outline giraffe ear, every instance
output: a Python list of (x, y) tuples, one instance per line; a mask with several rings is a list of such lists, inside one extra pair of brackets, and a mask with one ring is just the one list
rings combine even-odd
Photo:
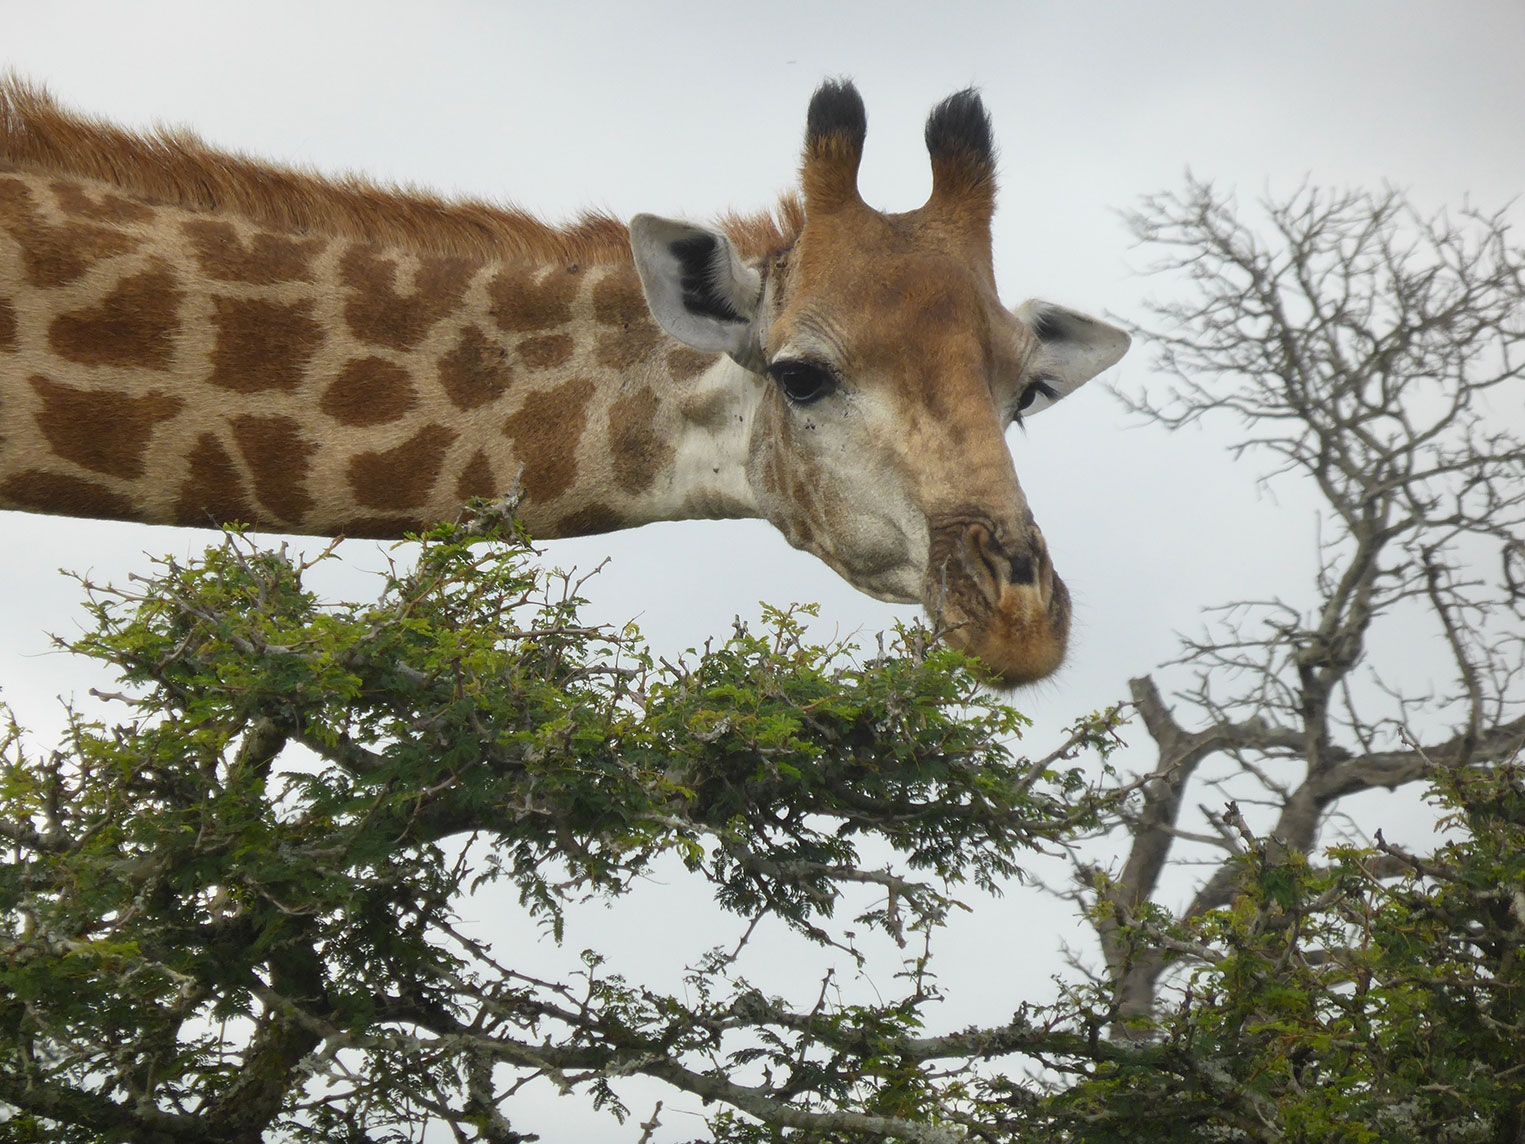
[(683, 222), (642, 214), (630, 220), (630, 237), (634, 259), (650, 311), (665, 331), (683, 343), (705, 352), (724, 352), (747, 366), (761, 355), (754, 325), (761, 297), (761, 276), (742, 262), (729, 238), (720, 232)]
[(1131, 343), (1130, 335), (1117, 327), (1064, 307), (1034, 299), (1015, 308), (1012, 314), (1038, 338), (1038, 348), (1028, 369), (1029, 383), (1020, 400), (1020, 412), (1024, 416), (1039, 412), (1061, 399), (1121, 359)]

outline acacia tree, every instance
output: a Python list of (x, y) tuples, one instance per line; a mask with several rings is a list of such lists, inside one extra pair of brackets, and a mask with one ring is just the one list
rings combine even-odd
[[(0, 1140), (173, 1142), (418, 1140), (429, 1124), (460, 1139), (506, 1142), (539, 1138), (516, 1118), (513, 1095), (538, 1078), (622, 1114), (618, 1078), (644, 1074), (712, 1106), (715, 1140), (951, 1140), (978, 1117), (965, 1076), (971, 1060), (1010, 1053), (1051, 1033), (1020, 1018), (988, 1029), (922, 1036), (919, 1016), (938, 994), (923, 951), (962, 883), (993, 889), (1016, 874), (1025, 850), (1093, 828), (1111, 798), (1086, 779), (1077, 756), (1107, 753), (1115, 713), (1083, 721), (1054, 753), (1029, 761), (1010, 750), (1023, 718), (986, 694), (962, 657), (918, 632), (864, 660), (806, 642), (798, 613), (771, 612), (767, 633), (747, 632), (674, 664), (654, 662), (635, 634), (584, 626), (575, 593), (536, 567), (524, 545), (441, 527), (371, 604), (324, 605), (302, 583), (307, 566), (233, 538), (189, 566), (171, 562), (129, 589), (88, 585), (95, 628), (71, 646), (117, 669), (123, 718), (109, 726), (77, 718), (63, 748), (35, 758), (14, 728), (5, 745), (0, 833), (10, 844), (0, 887)], [(574, 900), (623, 893), (665, 853), (710, 884), (719, 915), (782, 922), (806, 940), (850, 947), (843, 928), (875, 928), (912, 945), (904, 993), (867, 1007), (819, 993), (767, 996), (746, 981), (732, 947), (694, 964), (679, 995), (631, 983), (596, 950), (566, 979), (537, 978), (461, 928), (454, 911), (472, 886), (514, 893), (551, 940)], [(844, 887), (878, 891), (856, 919), (834, 918)]]

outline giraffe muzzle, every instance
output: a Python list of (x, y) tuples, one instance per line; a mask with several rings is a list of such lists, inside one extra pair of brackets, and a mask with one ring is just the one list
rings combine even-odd
[(942, 520), (933, 526), (923, 601), (934, 625), (944, 630), (949, 643), (976, 656), (997, 684), (1012, 687), (1049, 676), (1062, 662), (1066, 649), (1070, 618), (1069, 593), (1054, 571), (1043, 539), (1034, 527), (1024, 528), (1018, 540), (1003, 542), (996, 526), (984, 517)]

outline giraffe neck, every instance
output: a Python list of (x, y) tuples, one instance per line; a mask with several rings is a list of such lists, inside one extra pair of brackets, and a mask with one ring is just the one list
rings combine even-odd
[(95, 180), (14, 163), (0, 168), (0, 507), (191, 525), (240, 521), (279, 531), (390, 537), (454, 516), (469, 496), (501, 496), (522, 479), (522, 515), (532, 534), (546, 538), (609, 530), (666, 519), (757, 515), (744, 467), (757, 386), (731, 361), (697, 353), (667, 338), (650, 318), (633, 265), (616, 244), (586, 262), (441, 250), (152, 201)]

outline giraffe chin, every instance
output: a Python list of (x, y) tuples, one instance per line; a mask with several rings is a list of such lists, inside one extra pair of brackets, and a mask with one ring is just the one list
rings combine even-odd
[(965, 615), (955, 607), (944, 607), (936, 617), (949, 644), (978, 658), (993, 686), (1011, 689), (1043, 679), (1059, 668), (1066, 653), (1070, 616), (1068, 591), (1056, 576), (1049, 598), (1034, 584), (1006, 584), (1001, 587), (994, 607), (977, 615)]

